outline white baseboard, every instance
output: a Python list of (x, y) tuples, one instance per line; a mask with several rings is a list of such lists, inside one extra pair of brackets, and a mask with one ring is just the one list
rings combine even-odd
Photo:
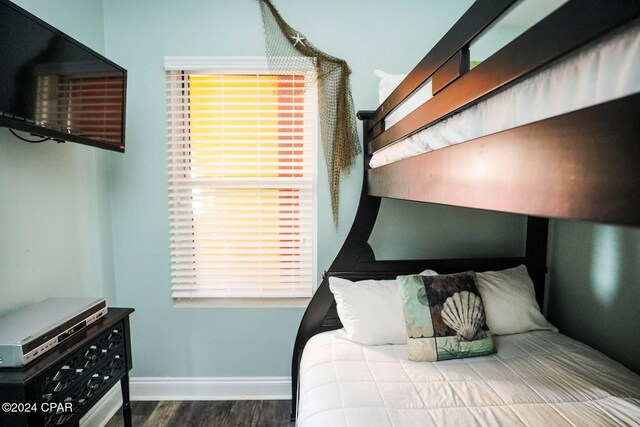
[(140, 401), (167, 400), (287, 400), (291, 398), (291, 377), (132, 377), (130, 381), (131, 399)]
[(122, 406), (122, 399), (120, 383), (118, 383), (108, 391), (106, 395), (83, 416), (80, 421), (80, 426), (85, 427), (103, 427)]

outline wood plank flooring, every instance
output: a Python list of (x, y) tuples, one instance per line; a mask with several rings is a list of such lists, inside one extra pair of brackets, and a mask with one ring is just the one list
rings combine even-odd
[[(155, 427), (167, 427), (178, 426), (193, 427), (202, 426), (231, 427), (258, 426), (291, 427), (295, 425), (289, 420), (291, 404), (290, 400), (274, 400), (270, 401), (135, 401), (131, 403), (132, 411), (132, 426)], [(120, 427), (124, 426), (121, 409), (106, 425), (106, 427)]]

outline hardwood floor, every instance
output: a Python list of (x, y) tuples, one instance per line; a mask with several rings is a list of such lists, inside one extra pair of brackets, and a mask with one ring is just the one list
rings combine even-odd
[[(287, 400), (274, 400), (272, 401), (154, 401), (135, 401), (131, 403), (132, 409), (132, 420), (133, 426), (153, 427), (166, 426), (194, 427), (199, 426), (233, 427), (242, 426), (261, 426), (290, 427), (294, 425), (289, 419), (291, 402)], [(106, 427), (124, 427), (121, 410), (106, 424)]]

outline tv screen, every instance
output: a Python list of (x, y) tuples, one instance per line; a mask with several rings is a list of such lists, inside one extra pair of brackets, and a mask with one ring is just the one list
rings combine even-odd
[(123, 152), (125, 145), (124, 135), (126, 84), (126, 70), (100, 55), (7, 0), (0, 0), (0, 126), (16, 129), (61, 141), (69, 141)]

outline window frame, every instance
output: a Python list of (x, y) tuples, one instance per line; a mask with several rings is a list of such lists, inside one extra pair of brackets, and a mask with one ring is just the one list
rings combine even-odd
[[(269, 59), (265, 57), (254, 56), (232, 57), (227, 56), (223, 57), (209, 56), (205, 57), (165, 57), (166, 86), (166, 99), (168, 104), (172, 93), (175, 89), (170, 88), (170, 73), (175, 72), (182, 72), (191, 73), (200, 71), (212, 74), (245, 74), (249, 75), (272, 74), (305, 74), (305, 104), (314, 105), (313, 110), (307, 113), (313, 116), (311, 125), (312, 133), (311, 140), (304, 139), (303, 143), (311, 143), (310, 150), (312, 154), (311, 181), (312, 206), (311, 213), (311, 232), (313, 241), (311, 245), (311, 288), (308, 295), (301, 297), (220, 297), (206, 296), (176, 297), (172, 295), (175, 307), (244, 307), (251, 306), (274, 307), (305, 307), (317, 289), (317, 238), (318, 214), (317, 210), (318, 188), (318, 151), (319, 135), (318, 88), (315, 76), (316, 70), (315, 65), (311, 60), (301, 68), (274, 73), (269, 66)], [(172, 144), (172, 134), (167, 127), (167, 182), (170, 186), (172, 159), (169, 150)], [(167, 105), (168, 126), (171, 122), (172, 113), (184, 114), (183, 106), (178, 110), (173, 110)], [(170, 215), (172, 197), (168, 186), (169, 193), (168, 197), (169, 201), (168, 207)], [(170, 267), (173, 272), (174, 263), (173, 257), (170, 252)], [(171, 284), (172, 294), (174, 282), (172, 274)], [(172, 220), (169, 216), (170, 234)], [(295, 58), (298, 65), (300, 58)], [(189, 101), (184, 101), (187, 108)]]

